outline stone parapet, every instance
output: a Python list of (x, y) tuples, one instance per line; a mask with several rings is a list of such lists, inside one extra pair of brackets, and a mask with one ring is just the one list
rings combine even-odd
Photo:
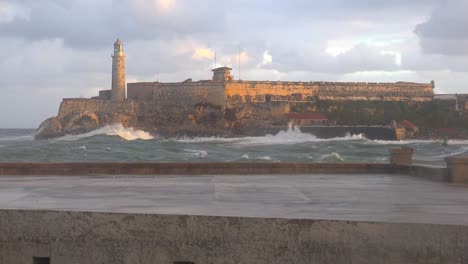
[(447, 165), (449, 172), (449, 181), (456, 183), (468, 183), (468, 156), (452, 156), (454, 157), (450, 157), (446, 158)]
[(391, 155), (390, 158), (390, 163), (394, 165), (408, 166), (412, 165), (412, 161), (413, 149), (411, 148), (390, 148), (389, 151)]
[(288, 219), (272, 218), (143, 214), (25, 210), (0, 210), (0, 260), (5, 263), (30, 264), (35, 256), (50, 258), (51, 263), (81, 264), (86, 263), (134, 263), (147, 264), (158, 263), (162, 264), (181, 263), (221, 263), (228, 264), (251, 263), (307, 263), (340, 264), (358, 263), (363, 264), (390, 263), (409, 263), (416, 264), (439, 263), (465, 263), (468, 258), (467, 242), (468, 238), (468, 226), (458, 225), (422, 224), (379, 222), (369, 222), (305, 219)]
[(59, 175), (63, 176), (70, 175), (176, 175), (188, 175), (243, 174), (247, 175), (262, 174), (330, 174), (376, 174), (409, 173), (409, 167), (382, 163), (120, 163), (115, 163), (0, 163), (0, 175)]

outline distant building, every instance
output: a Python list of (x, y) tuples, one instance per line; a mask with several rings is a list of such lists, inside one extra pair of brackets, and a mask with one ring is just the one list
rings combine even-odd
[(413, 123), (407, 120), (402, 120), (404, 121), (399, 122), (397, 126), (399, 128), (403, 128), (405, 131), (405, 138), (412, 138), (416, 136), (419, 132), (419, 128)]
[(307, 113), (291, 113), (287, 114), (287, 116), (293, 126), (324, 126), (328, 125), (328, 118), (322, 114), (320, 113), (311, 112)]
[(232, 68), (226, 67), (221, 67), (212, 70), (214, 74), (213, 75), (213, 81), (223, 81), (221, 82), (228, 81), (233, 81), (234, 79), (234, 77), (231, 73)]
[(241, 106), (246, 103), (261, 104), (275, 104), (287, 102), (295, 103), (325, 101), (405, 101), (424, 102), (433, 100), (435, 83), (413, 83), (407, 82), (385, 83), (363, 82), (304, 82), (274, 81), (253, 81), (235, 80), (230, 67), (221, 67), (214, 69), (212, 78), (208, 80), (193, 81), (189, 79), (181, 82), (141, 82), (125, 84), (125, 55), (122, 41), (118, 38), (114, 45), (114, 52), (112, 56), (112, 89), (101, 91), (98, 97), (92, 99), (109, 100), (109, 90), (111, 100), (117, 102), (128, 100), (152, 102), (159, 107), (169, 106), (190, 107), (194, 105), (206, 103), (227, 108), (233, 108)]

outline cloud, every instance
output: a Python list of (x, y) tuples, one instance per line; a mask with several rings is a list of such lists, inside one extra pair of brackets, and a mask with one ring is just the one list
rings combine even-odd
[(424, 53), (431, 54), (438, 54), (451, 56), (464, 55), (468, 55), (468, 18), (467, 14), (468, 6), (468, 1), (464, 0), (447, 0), (434, 9), (429, 19), (425, 22), (420, 24), (416, 27), (415, 32), (419, 38), (421, 47)]
[(382, 48), (359, 43), (348, 50), (344, 50), (332, 55), (329, 50), (316, 48), (307, 50), (298, 48), (297, 51), (284, 51), (272, 54), (275, 56), (275, 62), (266, 67), (277, 69), (284, 72), (295, 71), (307, 71), (319, 73), (325, 73), (342, 74), (360, 71), (378, 70), (381, 71), (395, 71), (401, 69), (397, 63), (396, 54), (386, 52)]
[(197, 60), (210, 59), (214, 59), (215, 55), (215, 51), (209, 48), (196, 48), (192, 56), (193, 59)]
[(15, 3), (11, 3), (4, 1), (0, 1), (0, 23), (6, 23), (10, 22), (16, 18), (25, 20), (29, 18), (29, 14), (28, 10), (25, 9), (20, 6), (13, 4)]
[(261, 63), (262, 66), (264, 66), (272, 63), (273, 61), (273, 57), (270, 55), (269, 50), (265, 50), (265, 52), (263, 54), (263, 59)]
[[(0, 33), (4, 36), (21, 38), (31, 41), (46, 39), (61, 38), (67, 46), (79, 49), (86, 49), (101, 48), (107, 45), (112, 40), (118, 37), (127, 40), (141, 40), (168, 39), (174, 36), (182, 36), (199, 32), (212, 32), (221, 31), (224, 24), (224, 7), (213, 0), (207, 0), (208, 5), (200, 5), (194, 1), (184, 0), (128, 0), (71, 0), (67, 1), (51, 0), (34, 1), (30, 0), (22, 0), (13, 5), (8, 2), (0, 2), (8, 8), (0, 14), (5, 13), (2, 17), (4, 22), (0, 24)], [(20, 15), (13, 15), (11, 5), (19, 10), (23, 10), (27, 17)], [(210, 7), (216, 9), (216, 12), (212, 12)]]
[[(468, 67), (465, 38), (466, 20), (463, 14), (466, 9), (463, 0), (448, 0), (445, 4), (438, 0), (372, 0), (335, 0), (325, 1), (293, 0), (289, 1), (239, 0), (234, 4), (224, 1), (212, 0), (0, 0), (0, 76), (0, 126), (21, 126), (36, 127), (40, 121), (55, 114), (62, 97), (93, 97), (99, 89), (110, 89), (112, 44), (118, 36), (124, 41), (127, 58), (127, 81), (182, 81), (188, 78), (199, 79), (210, 79), (215, 49), (218, 65), (232, 66), (234, 75), (238, 77), (238, 59), (240, 47), (242, 79), (252, 80), (331, 81), (347, 80), (352, 81), (416, 81), (427, 82), (434, 79), (441, 92), (461, 91), (466, 87)], [(11, 118), (11, 111), (18, 114)]]
[(175, 0), (155, 0), (156, 3), (159, 8), (164, 9), (169, 9), (174, 6), (175, 2)]

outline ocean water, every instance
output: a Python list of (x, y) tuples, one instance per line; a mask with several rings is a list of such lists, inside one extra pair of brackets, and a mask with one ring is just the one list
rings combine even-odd
[(450, 140), (448, 146), (443, 146), (440, 141), (418, 140), (394, 141), (386, 141), (370, 140), (360, 135), (350, 135), (341, 138), (327, 139), (319, 139), (311, 134), (301, 132), (299, 128), (290, 128), (275, 135), (269, 135), (258, 137), (225, 138), (213, 137), (190, 137), (168, 138), (154, 137), (146, 132), (129, 128), (125, 128), (120, 124), (109, 126), (82, 135), (71, 135), (49, 140), (34, 140), (35, 129), (0, 129), (0, 162), (109, 162), (113, 161), (122, 162), (283, 162), (389, 162), (389, 148), (402, 146), (411, 147), (415, 149), (414, 160), (416, 164), (445, 166), (444, 158), (449, 156), (468, 153), (468, 140)]

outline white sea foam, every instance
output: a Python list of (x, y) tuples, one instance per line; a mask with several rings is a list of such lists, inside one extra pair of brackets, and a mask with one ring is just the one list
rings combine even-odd
[(185, 149), (183, 150), (189, 154), (189, 155), (201, 157), (206, 157), (208, 154), (208, 152), (204, 150), (189, 149)]
[(448, 145), (468, 145), (468, 140), (449, 140), (448, 143)]
[(262, 157), (257, 157), (257, 159), (262, 160), (266, 160), (269, 161), (273, 159), (269, 156), (260, 156)]
[(435, 161), (442, 160), (447, 157), (459, 155), (468, 152), (468, 147), (462, 147), (460, 150), (451, 152), (452, 153), (445, 153), (440, 155), (432, 156), (426, 156), (416, 155), (415, 153), (414, 158), (415, 160), (424, 161)]
[(320, 161), (331, 161), (335, 160), (344, 161), (344, 160), (338, 153), (334, 152), (333, 153), (327, 154), (325, 154), (321, 156), (316, 160)]
[(243, 154), (241, 157), (241, 159), (249, 159), (249, 154)]
[(368, 142), (373, 143), (387, 145), (405, 145), (409, 144), (426, 143), (436, 143), (440, 141), (432, 140), (373, 140)]
[(72, 150), (87, 150), (87, 147), (85, 146), (81, 146), (79, 147), (74, 147), (70, 149)]
[(359, 140), (367, 140), (362, 134), (354, 135), (347, 134), (345, 137), (332, 138), (328, 139), (318, 139), (315, 135), (307, 133), (303, 133), (299, 128), (290, 126), (287, 130), (278, 132), (276, 135), (269, 134), (265, 136), (255, 137), (230, 138), (212, 137), (196, 137), (192, 138), (184, 137), (176, 139), (172, 139), (178, 142), (191, 143), (229, 143), (242, 146), (246, 145), (250, 146), (255, 145), (284, 145), (297, 144), (309, 142), (319, 142), (336, 141)]
[(30, 141), (34, 140), (34, 135), (24, 135), (20, 136), (14, 136), (0, 137), (0, 142), (18, 141)]
[(121, 124), (116, 124), (112, 125), (109, 125), (87, 133), (76, 135), (68, 135), (57, 139), (57, 140), (70, 141), (80, 140), (81, 139), (101, 135), (118, 136), (126, 140), (130, 141), (139, 139), (144, 140), (149, 140), (155, 138), (147, 132), (140, 130), (136, 130), (132, 128), (126, 128)]

